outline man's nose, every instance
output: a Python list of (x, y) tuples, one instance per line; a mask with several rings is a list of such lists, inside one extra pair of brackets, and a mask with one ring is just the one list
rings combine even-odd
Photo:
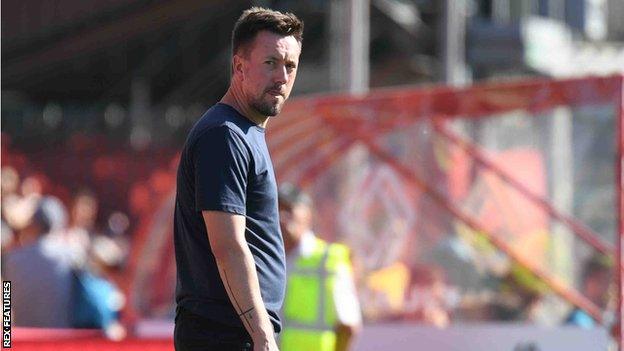
[(274, 79), (274, 83), (281, 84), (286, 84), (288, 81), (288, 74), (286, 66), (282, 66), (276, 69), (275, 68), (273, 79)]

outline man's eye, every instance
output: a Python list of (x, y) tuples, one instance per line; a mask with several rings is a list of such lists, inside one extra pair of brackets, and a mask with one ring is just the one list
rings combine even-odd
[(274, 63), (276, 62), (272, 61), (268, 60), (270, 61), (265, 61), (265, 64), (272, 65), (276, 64)]

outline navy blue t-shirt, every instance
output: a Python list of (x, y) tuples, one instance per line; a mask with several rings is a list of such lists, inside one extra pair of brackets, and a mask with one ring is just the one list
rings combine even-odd
[(259, 281), (261, 295), (276, 332), (282, 330), (278, 315), (284, 298), (286, 277), (284, 248), (279, 224), (276, 180), (265, 140), (265, 129), (254, 124), (229, 105), (218, 103), (208, 110), (190, 131), (183, 149), (177, 175), (177, 188), (174, 227), (174, 240), (177, 271), (176, 302), (180, 306), (204, 317), (230, 325), (244, 327), (231, 303), (220, 278), (216, 262), (211, 249), (201, 211), (205, 210), (220, 211), (246, 216), (245, 237), (254, 259)]

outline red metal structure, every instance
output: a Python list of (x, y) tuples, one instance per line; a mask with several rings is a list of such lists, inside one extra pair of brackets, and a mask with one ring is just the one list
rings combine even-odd
[[(596, 250), (617, 259), (618, 308), (617, 319), (621, 322), (622, 310), (622, 263), (621, 259), (623, 218), (622, 213), (622, 156), (623, 142), (621, 127), (624, 108), (622, 104), (622, 76), (613, 76), (604, 78), (583, 78), (557, 81), (539, 80), (482, 84), (463, 89), (440, 87), (425, 89), (391, 89), (375, 92), (363, 97), (338, 96), (314, 97), (291, 102), (281, 116), (271, 123), (272, 150), (280, 178), (306, 185), (313, 184), (318, 176), (340, 159), (337, 154), (358, 143), (365, 146), (369, 153), (396, 171), (404, 180), (425, 192), (447, 211), (470, 227), (485, 234), (493, 244), (523, 266), (527, 267), (561, 297), (592, 315), (598, 321), (603, 322), (603, 311), (562, 281), (519, 255), (504, 241), (499, 239), (495, 233), (489, 232), (476, 220), (464, 212), (384, 148), (379, 141), (383, 135), (408, 126), (418, 120), (424, 120), (433, 125), (436, 131), (448, 141), (462, 148), (482, 167), (491, 171), (554, 219), (562, 222), (576, 235)], [(617, 246), (607, 242), (580, 221), (560, 212), (545, 198), (534, 193), (518, 180), (495, 165), (478, 146), (460, 137), (445, 127), (446, 121), (458, 119), (476, 119), (517, 110), (525, 111), (530, 114), (542, 113), (558, 106), (577, 107), (600, 103), (615, 103), (617, 132), (615, 178), (617, 184), (615, 188), (618, 207)], [(323, 156), (302, 162), (302, 156), (317, 153), (320, 149)], [(299, 146), (294, 154), (287, 146), (292, 144)], [(315, 128), (315, 133), (306, 132), (306, 128)], [(307, 170), (299, 172), (293, 170), (302, 168)], [(378, 115), (370, 111), (382, 111)]]

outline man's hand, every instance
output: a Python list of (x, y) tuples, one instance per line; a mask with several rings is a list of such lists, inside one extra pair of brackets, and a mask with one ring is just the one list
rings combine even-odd
[(253, 341), (254, 345), (254, 351), (279, 351), (275, 338), (273, 335), (272, 335), (265, 338), (258, 338), (258, 342), (254, 339)]
[(359, 333), (360, 327), (352, 325), (339, 324), (335, 327), (336, 337), (336, 344), (335, 351), (345, 351), (349, 350), (349, 348), (356, 334)]

